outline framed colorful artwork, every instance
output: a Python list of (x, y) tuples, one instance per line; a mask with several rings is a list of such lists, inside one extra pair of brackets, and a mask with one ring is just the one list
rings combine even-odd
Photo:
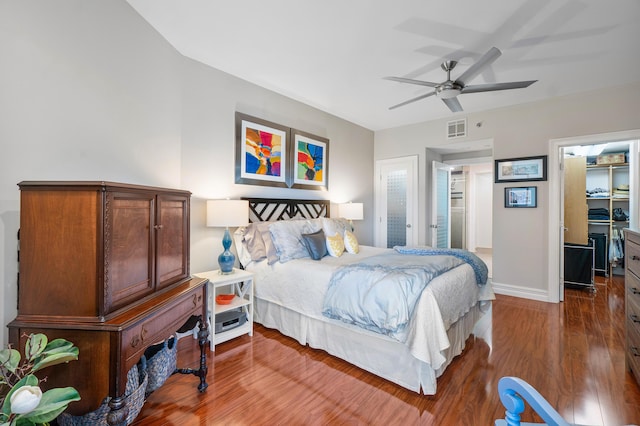
[(291, 152), (291, 170), (292, 174), (289, 184), (290, 188), (324, 190), (328, 189), (328, 170), (329, 148), (329, 139), (317, 136), (295, 129), (291, 129), (291, 139), (292, 143)]
[(236, 141), (235, 182), (240, 184), (263, 185), (282, 187), (287, 187), (287, 158), (289, 138), (289, 128), (278, 124), (236, 112), (235, 117), (236, 123)]

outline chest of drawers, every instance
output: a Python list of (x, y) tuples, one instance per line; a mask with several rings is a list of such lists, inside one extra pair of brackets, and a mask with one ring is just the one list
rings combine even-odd
[(626, 316), (626, 360), (627, 366), (633, 373), (638, 383), (640, 383), (640, 232), (628, 229), (625, 232), (625, 282), (626, 292), (625, 296)]

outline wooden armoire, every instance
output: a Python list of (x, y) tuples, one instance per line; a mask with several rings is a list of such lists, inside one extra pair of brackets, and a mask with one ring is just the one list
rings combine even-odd
[(107, 396), (111, 397), (109, 423), (123, 425), (127, 409), (124, 396), (127, 373), (150, 345), (167, 339), (189, 320), (199, 320), (201, 326), (199, 336), (201, 351), (198, 370), (186, 370), (200, 377), (199, 390), (206, 389), (206, 351), (208, 347), (207, 308), (207, 280), (191, 277), (189, 267), (190, 191), (107, 182), (20, 182), (20, 237), (18, 295), (18, 316), (8, 325), (10, 343), (23, 348), (25, 334), (45, 333), (49, 339), (65, 338), (79, 347), (79, 359), (47, 370), (45, 387), (74, 386), (79, 392), (82, 400), (69, 405), (68, 412), (77, 415), (95, 410)]

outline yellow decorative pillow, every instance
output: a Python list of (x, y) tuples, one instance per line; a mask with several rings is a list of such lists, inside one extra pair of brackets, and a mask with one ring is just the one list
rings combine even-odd
[(326, 239), (327, 250), (330, 255), (334, 257), (340, 257), (343, 253), (345, 249), (344, 240), (340, 235), (341, 234), (337, 233), (333, 236), (328, 236)]
[(344, 244), (346, 251), (353, 254), (357, 254), (359, 251), (359, 244), (357, 239), (355, 235), (350, 231), (346, 230), (345, 233), (344, 240)]

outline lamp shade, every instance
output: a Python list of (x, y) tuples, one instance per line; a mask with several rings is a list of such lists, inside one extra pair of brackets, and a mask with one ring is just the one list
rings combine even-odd
[(234, 227), (247, 225), (249, 221), (248, 217), (249, 215), (248, 200), (228, 200), (207, 200), (206, 221), (206, 225), (209, 227)]
[(363, 220), (363, 203), (346, 203), (338, 205), (338, 210), (339, 216), (349, 220)]

